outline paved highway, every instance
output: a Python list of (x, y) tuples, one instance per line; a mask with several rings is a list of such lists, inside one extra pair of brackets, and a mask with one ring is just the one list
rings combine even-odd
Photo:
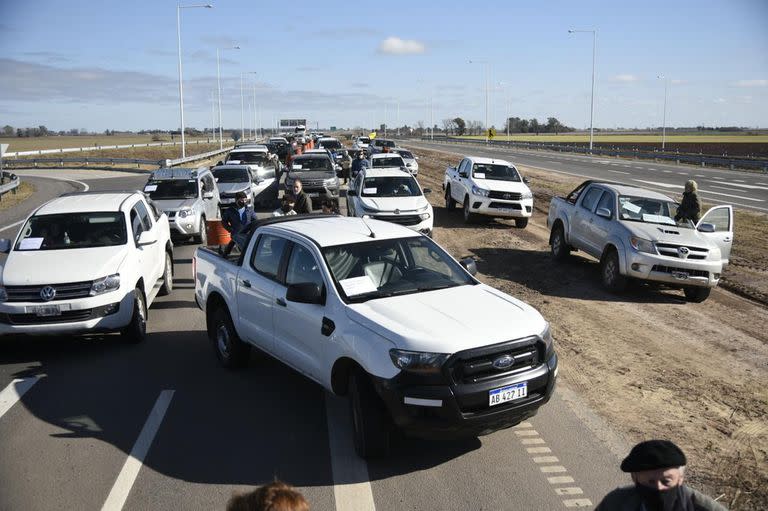
[(656, 190), (676, 198), (682, 194), (685, 180), (695, 179), (699, 187), (699, 193), (704, 201), (714, 204), (731, 204), (738, 208), (768, 212), (768, 174), (724, 169), (705, 168), (688, 165), (673, 165), (645, 160), (637, 160), (584, 156), (568, 153), (520, 150), (495, 147), (486, 147), (476, 144), (434, 143), (408, 140), (407, 145), (414, 148), (424, 148), (455, 152), (459, 154), (501, 158), (510, 160), (517, 164), (586, 178), (601, 179), (622, 182)]
[[(297, 486), (316, 510), (351, 511), (421, 509), (460, 510), (552, 510), (594, 506), (606, 492), (628, 481), (617, 467), (628, 446), (608, 429), (575, 394), (560, 384), (551, 402), (533, 419), (516, 427), (477, 439), (444, 443), (399, 439), (390, 458), (366, 463), (354, 457), (347, 401), (327, 394), (323, 389), (278, 362), (254, 355), (246, 369), (232, 372), (220, 367), (204, 331), (204, 316), (194, 305), (191, 260), (195, 244), (175, 247), (175, 289), (171, 295), (156, 300), (149, 312), (149, 337), (140, 345), (125, 345), (115, 336), (35, 338), (5, 337), (0, 342), (0, 509), (222, 509), (233, 491), (246, 490), (277, 477)], [(38, 193), (15, 212), (0, 212), (0, 229), (12, 224), (31, 207), (74, 187), (96, 190), (139, 188), (146, 176), (70, 171), (44, 171), (49, 178), (34, 178)], [(19, 227), (1, 230), (2, 237), (14, 236)], [(49, 176), (80, 181), (52, 181)]]

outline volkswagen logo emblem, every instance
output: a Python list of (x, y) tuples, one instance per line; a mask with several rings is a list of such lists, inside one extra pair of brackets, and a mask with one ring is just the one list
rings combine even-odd
[(513, 356), (507, 354), (493, 360), (492, 364), (495, 369), (499, 370), (503, 370), (507, 369), (513, 365), (515, 360)]
[(50, 286), (46, 286), (42, 288), (40, 292), (40, 296), (43, 301), (49, 301), (55, 298), (56, 294), (56, 289)]
[(402, 212), (398, 209), (395, 209), (394, 212), (395, 215), (398, 215)]
[(678, 253), (680, 257), (681, 258), (686, 259), (688, 256), (690, 251), (689, 251), (688, 247), (684, 247), (684, 246), (678, 248)]

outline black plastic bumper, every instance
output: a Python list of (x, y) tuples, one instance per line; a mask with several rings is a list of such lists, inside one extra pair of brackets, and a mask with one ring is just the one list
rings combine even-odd
[[(372, 378), (376, 389), (388, 408), (396, 426), (408, 435), (429, 438), (449, 438), (484, 435), (513, 426), (535, 415), (540, 407), (548, 402), (554, 390), (556, 381), (557, 355), (553, 354), (546, 362), (534, 368), (507, 377), (470, 385), (460, 385), (451, 383), (435, 384), (420, 384), (412, 378), (405, 378), (402, 373), (393, 379)], [(528, 397), (489, 407), (489, 391), (524, 381), (528, 383)]]

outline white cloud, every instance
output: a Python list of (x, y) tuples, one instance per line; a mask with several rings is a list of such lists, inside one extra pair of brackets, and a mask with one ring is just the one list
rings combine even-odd
[(639, 78), (637, 76), (630, 74), (620, 74), (615, 76), (610, 80), (617, 82), (630, 83), (639, 81)]
[(420, 54), (424, 53), (426, 49), (424, 43), (414, 40), (406, 40), (395, 37), (388, 37), (381, 42), (378, 48), (378, 52), (383, 54), (398, 55), (403, 55)]
[(768, 87), (768, 79), (751, 79), (747, 80), (740, 80), (732, 84), (738, 87)]

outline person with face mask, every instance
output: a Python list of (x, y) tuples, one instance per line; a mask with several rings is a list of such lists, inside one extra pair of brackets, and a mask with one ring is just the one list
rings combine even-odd
[(368, 162), (365, 158), (365, 154), (364, 151), (359, 151), (355, 160), (353, 160), (351, 167), (351, 178), (354, 179), (360, 171), (368, 166)]
[(275, 217), (297, 215), (296, 211), (294, 210), (295, 200), (292, 194), (285, 194), (281, 201), (281, 207), (273, 211), (272, 216)]
[(609, 493), (596, 507), (596, 511), (728, 511), (724, 506), (707, 496), (689, 487), (684, 484), (686, 457), (680, 448), (670, 441), (664, 440), (650, 440), (636, 444), (621, 464), (621, 470), (630, 474), (634, 485), (617, 489)]
[(248, 230), (249, 225), (257, 220), (257, 216), (252, 207), (248, 205), (247, 195), (241, 191), (236, 194), (235, 199), (235, 203), (224, 211), (222, 215), (222, 225), (231, 235), (232, 238), (221, 254), (227, 257), (236, 244), (241, 251), (243, 249), (247, 240)]

